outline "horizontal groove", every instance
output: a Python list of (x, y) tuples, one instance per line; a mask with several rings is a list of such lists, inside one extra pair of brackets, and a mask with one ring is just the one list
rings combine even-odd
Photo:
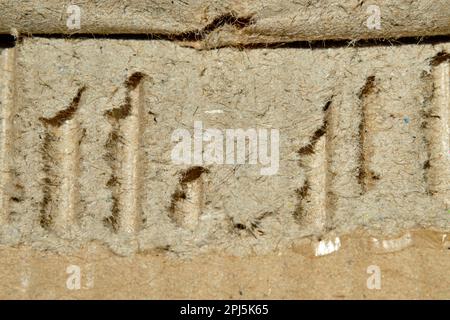
[(14, 36), (6, 34), (0, 34), (0, 49), (12, 48), (13, 47), (16, 45), (16, 39)]
[[(357, 47), (363, 48), (370, 47), (398, 46), (416, 44), (432, 44), (434, 45), (450, 41), (450, 35), (438, 35), (436, 36), (388, 38), (377, 38), (354, 40), (356, 39), (337, 39), (302, 41), (261, 43), (225, 45), (212, 48), (205, 48), (208, 50), (230, 47), (241, 49), (258, 49), (265, 48), (269, 49), (284, 48), (324, 49), (332, 48)], [(84, 33), (68, 34), (56, 34), (34, 33), (36, 34), (23, 35), (19, 38), (19, 42), (27, 38), (67, 39), (79, 40), (96, 39), (127, 40), (150, 41), (156, 40), (165, 41), (172, 41), (183, 45), (184, 41), (186, 46), (192, 45), (192, 41), (189, 36), (184, 38), (178, 34), (173, 35), (169, 34), (134, 34), (130, 33), (106, 34), (88, 34)], [(9, 35), (0, 35), (0, 48), (2, 43), (8, 46), (15, 46), (14, 37)], [(4, 42), (1, 38), (5, 38)]]

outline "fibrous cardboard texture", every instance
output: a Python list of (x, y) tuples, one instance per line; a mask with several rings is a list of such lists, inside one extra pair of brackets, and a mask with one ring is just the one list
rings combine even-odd
[[(1, 50), (0, 97), (1, 114), (0, 159), (1, 164), (0, 223), (2, 298), (449, 298), (448, 260), (449, 204), (449, 43), (320, 49), (292, 48), (239, 50), (231, 48), (203, 51), (182, 47), (175, 42), (103, 39), (79, 40), (25, 38), (14, 47)], [(172, 157), (176, 143), (173, 133), (184, 129), (194, 141), (199, 124), (203, 133), (212, 128), (224, 133), (230, 129), (278, 130), (279, 138), (279, 165), (273, 175), (260, 174), (269, 165), (246, 163), (212, 164), (203, 161), (180, 165)], [(381, 286), (370, 286), (371, 273), (381, 274)], [(269, 154), (276, 150), (269, 144)]]
[[(368, 48), (340, 48), (324, 50), (294, 49), (260, 49), (248, 51), (229, 49), (202, 52), (161, 41), (82, 40), (26, 39), (16, 48), (8, 49), (4, 61), (14, 60), (14, 85), (4, 103), (4, 180), (1, 242), (9, 245), (26, 244), (37, 248), (68, 252), (93, 240), (101, 241), (118, 254), (124, 255), (162, 249), (175, 256), (190, 256), (217, 249), (232, 255), (262, 254), (295, 244), (305, 237), (347, 233), (362, 227), (376, 234), (390, 235), (415, 227), (433, 228), (445, 232), (449, 231), (448, 208), (448, 138), (447, 61), (443, 58), (448, 50), (448, 44)], [(201, 134), (210, 127), (223, 132), (230, 129), (278, 130), (279, 145), (266, 147), (277, 157), (271, 165), (276, 170), (269, 175), (261, 174), (269, 165), (255, 164), (237, 162), (237, 155), (229, 162), (206, 163), (195, 159), (196, 149), (187, 151), (194, 156), (189, 164), (179, 164), (172, 158), (177, 142), (173, 133), (183, 129), (195, 140), (195, 127), (202, 125)], [(204, 154), (208, 144), (204, 140), (199, 154)], [(195, 141), (189, 147), (197, 148)]]
[[(445, 0), (379, 0), (371, 3), (358, 0), (344, 1), (329, 0), (311, 1), (307, 0), (297, 1), (260, 0), (244, 1), (227, 0), (223, 1), (129, 1), (87, 1), (80, 3), (69, 1), (50, 0), (40, 1), (26, 1), (2, 0), (0, 4), (2, 15), (0, 22), (0, 33), (25, 34), (140, 34), (155, 38), (161, 37), (182, 42), (186, 45), (202, 48), (278, 43), (283, 42), (340, 39), (350, 40), (429, 36), (434, 35), (446, 35), (450, 33), (450, 3)], [(79, 29), (68, 28), (67, 24), (71, 11), (67, 9), (74, 4), (79, 5), (81, 16)], [(369, 21), (374, 14), (381, 19), (381, 24), (373, 29)]]

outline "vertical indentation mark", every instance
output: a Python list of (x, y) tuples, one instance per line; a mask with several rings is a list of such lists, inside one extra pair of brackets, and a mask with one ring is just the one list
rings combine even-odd
[(0, 80), (3, 88), (1, 100), (1, 114), (0, 151), (0, 177), (1, 181), (0, 194), (0, 225), (5, 225), (8, 221), (10, 196), (8, 191), (11, 181), (9, 159), (11, 152), (12, 116), (15, 104), (16, 76), (16, 48), (7, 48), (2, 51), (0, 61), (2, 64), (0, 68), (2, 72)]
[(79, 107), (82, 95), (86, 88), (82, 87), (78, 91), (71, 103), (66, 109), (59, 111), (53, 118), (45, 118), (41, 117), (40, 120), (46, 128), (42, 150), (43, 156), (45, 176), (43, 190), (43, 199), (41, 205), (41, 210), (40, 223), (43, 228), (50, 229), (63, 233), (74, 225), (76, 221), (79, 201), (80, 148), (81, 134), (81, 129), (78, 121), (74, 116)]
[(370, 108), (375, 104), (377, 89), (376, 87), (375, 76), (369, 76), (360, 91), (359, 96), (361, 109), (360, 114), (359, 137), (359, 144), (360, 148), (359, 163), (358, 181), (361, 187), (362, 194), (364, 194), (371, 189), (378, 178), (378, 175), (373, 172), (370, 168), (370, 161), (373, 156), (373, 147), (370, 140), (371, 132), (371, 128), (370, 121), (372, 116)]
[(431, 79), (433, 86), (432, 98), (428, 108), (425, 112), (425, 126), (424, 124), (427, 148), (428, 159), (424, 165), (425, 174), (428, 190), (430, 194), (442, 200), (447, 206), (450, 206), (450, 114), (450, 54), (445, 52), (439, 52), (431, 61), (432, 70)]
[(204, 188), (203, 174), (208, 172), (208, 170), (199, 166), (189, 168), (189, 169), (181, 173), (179, 186), (175, 193), (172, 196), (172, 201), (169, 210), (169, 215), (174, 222), (179, 226), (186, 228), (190, 230), (194, 230), (198, 224), (199, 219), (202, 213), (205, 193)]
[(134, 233), (139, 226), (138, 218), (141, 214), (142, 209), (141, 204), (141, 184), (140, 151), (143, 117), (142, 112), (144, 100), (144, 93), (143, 80), (146, 76), (139, 72), (135, 72), (124, 83), (126, 94), (124, 103), (119, 107), (106, 111), (105, 115), (111, 123), (112, 129), (105, 147), (107, 150), (107, 158), (112, 170), (112, 173), (107, 185), (111, 189), (112, 195), (112, 211), (111, 216), (106, 219), (107, 224), (111, 226), (115, 232), (119, 232)]
[(332, 134), (330, 127), (332, 107), (332, 98), (330, 98), (323, 108), (323, 125), (315, 131), (310, 143), (298, 151), (300, 158), (300, 164), (305, 170), (306, 179), (303, 186), (297, 190), (297, 194), (299, 201), (294, 217), (301, 225), (311, 229), (313, 233), (321, 233), (327, 228), (330, 219), (329, 215), (332, 210), (333, 202), (329, 197), (333, 196), (330, 193), (329, 160), (330, 149), (328, 145)]

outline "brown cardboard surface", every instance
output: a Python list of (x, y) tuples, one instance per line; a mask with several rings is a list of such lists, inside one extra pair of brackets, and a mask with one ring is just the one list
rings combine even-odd
[[(412, 241), (408, 245), (382, 250), (374, 244), (374, 239), (366, 234), (358, 233), (341, 238), (341, 248), (335, 252), (320, 257), (314, 256), (313, 245), (309, 243), (261, 256), (231, 257), (218, 252), (187, 259), (178, 259), (157, 251), (126, 257), (120, 257), (110, 252), (100, 245), (93, 243), (70, 255), (60, 255), (49, 252), (43, 252), (24, 247), (0, 248), (0, 299), (7, 299), (296, 299), (450, 299), (450, 281), (448, 269), (450, 262), (450, 245), (445, 234), (422, 230), (409, 232)], [(379, 289), (369, 289), (367, 283), (372, 275), (371, 271), (374, 266), (379, 267), (381, 280)], [(70, 283), (74, 265), (80, 268), (80, 289), (75, 289)], [(402, 235), (384, 241), (401, 242)]]

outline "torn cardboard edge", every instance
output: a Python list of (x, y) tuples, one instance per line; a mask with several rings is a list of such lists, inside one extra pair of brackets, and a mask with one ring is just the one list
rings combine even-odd
[(21, 4), (19, 7), (15, 1), (7, 0), (0, 4), (0, 11), (4, 13), (0, 25), (0, 34), (25, 35), (130, 35), (141, 35), (150, 39), (165, 39), (200, 49), (207, 49), (231, 46), (250, 46), (303, 41), (336, 40), (395, 39), (409, 37), (424, 37), (450, 34), (450, 3), (446, 1), (434, 1), (431, 6), (428, 1), (388, 0), (380, 0), (375, 4), (367, 4), (363, 1), (354, 0), (343, 3), (333, 0), (322, 0), (313, 6), (308, 2), (287, 2), (255, 0), (243, 3), (236, 1), (197, 1), (192, 3), (167, 1), (158, 1), (150, 4), (145, 1), (123, 1), (119, 4), (93, 1), (79, 6), (79, 25), (74, 26), (70, 22), (77, 10), (71, 10), (69, 1), (45, 0), (40, 6)]

